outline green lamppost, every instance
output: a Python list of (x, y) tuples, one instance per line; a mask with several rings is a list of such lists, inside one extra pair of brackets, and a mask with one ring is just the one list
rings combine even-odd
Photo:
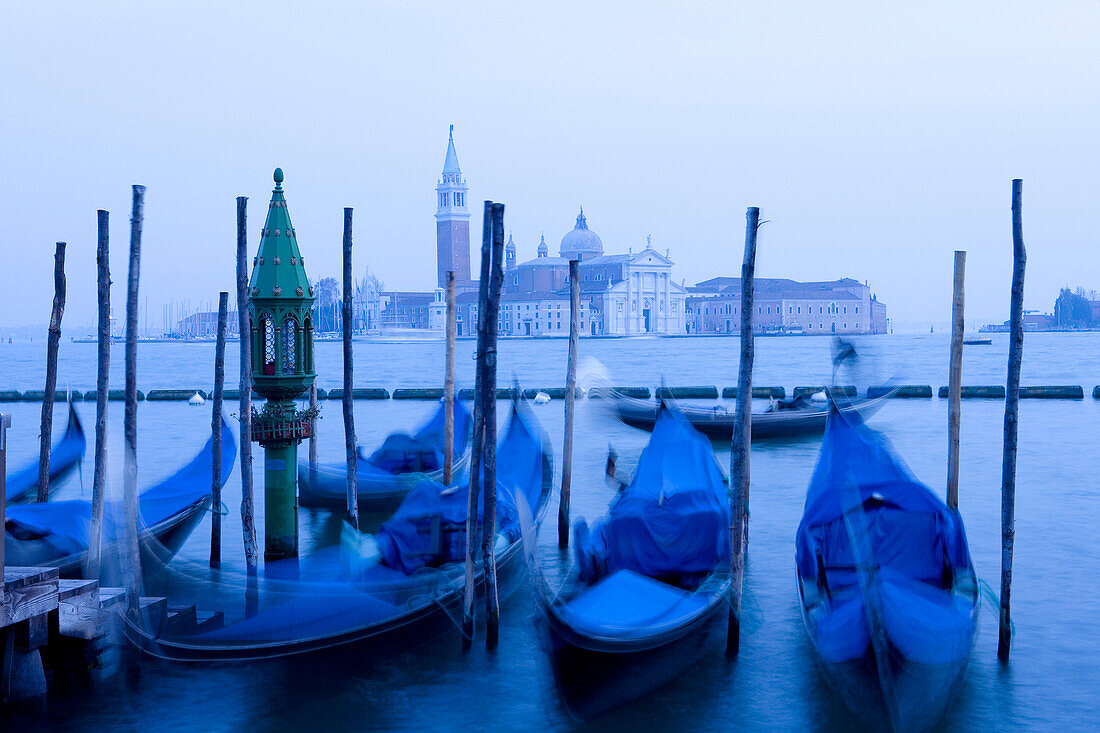
[(264, 447), (265, 503), (265, 562), (293, 557), (298, 555), (297, 495), (297, 444), (310, 435), (313, 415), (297, 409), (293, 399), (306, 391), (315, 380), (311, 308), (314, 300), (282, 190), (283, 172), (277, 167), (274, 172), (275, 184), (258, 253), (254, 260), (250, 286), (251, 343), (254, 391), (267, 400), (261, 412), (253, 411), (251, 439)]

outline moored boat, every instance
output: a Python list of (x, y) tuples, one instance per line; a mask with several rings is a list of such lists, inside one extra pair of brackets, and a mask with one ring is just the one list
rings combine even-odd
[[(180, 634), (128, 626), (126, 632), (131, 642), (150, 655), (176, 661), (257, 661), (324, 652), (366, 665), (424, 643), (458, 627), (461, 618), (464, 589), (465, 522), (469, 483), (446, 487), (425, 479), (410, 494), (373, 539), (378, 551), (374, 557), (350, 554), (346, 547), (329, 547), (303, 558), (292, 570), (299, 580), (265, 581), (265, 597), (260, 612), (211, 631)], [(520, 583), (526, 568), (518, 520), (524, 505), (539, 519), (544, 515), (550, 494), (552, 474), (550, 449), (538, 421), (516, 404), (497, 454), (497, 560), (498, 592), (504, 597)], [(484, 576), (479, 563), (474, 580), (480, 596), (484, 590)], [(272, 562), (264, 570), (268, 578), (285, 574)]]
[(883, 436), (865, 427), (857, 417), (834, 414), (829, 422), (796, 537), (796, 562), (803, 621), (825, 677), (851, 712), (870, 729), (921, 730), (937, 724), (962, 681), (977, 628), (979, 601), (977, 583), (961, 517), (914, 477)]
[(564, 704), (578, 718), (589, 719), (635, 699), (677, 677), (709, 651), (720, 649), (727, 625), (730, 582), (729, 513), (726, 484), (707, 440), (690, 426), (684, 417), (664, 407), (629, 485), (613, 500), (608, 515), (590, 530), (581, 519), (574, 528), (575, 565), (562, 590), (553, 594), (542, 579), (535, 583), (542, 636)]
[[(444, 406), (441, 402), (438, 409), (428, 421), (412, 435), (401, 433), (391, 433), (379, 448), (369, 455), (360, 446), (357, 450), (356, 470), (359, 507), (361, 515), (390, 516), (412, 488), (425, 479), (439, 482), (443, 476), (443, 456)], [(303, 508), (346, 509), (347, 495), (347, 463), (310, 465), (308, 461), (298, 463), (299, 503)], [(453, 453), (455, 475), (461, 474), (468, 459), (465, 453), (470, 431), (470, 416), (460, 400), (455, 399)]]
[[(50, 479), (51, 483), (60, 479), (77, 467), (82, 461), (86, 447), (86, 440), (80, 419), (72, 403), (69, 402), (68, 420), (65, 431), (59, 441), (51, 447), (50, 460)], [(5, 488), (5, 501), (10, 504), (33, 499), (37, 488), (39, 468), (39, 460), (34, 460), (23, 468), (7, 476)]]
[[(766, 412), (752, 413), (751, 436), (753, 440), (821, 435), (824, 431), (831, 408), (828, 401), (818, 401), (806, 395), (786, 400), (774, 400)], [(708, 407), (678, 404), (677, 408), (694, 428), (715, 441), (728, 441), (732, 439), (735, 410), (719, 404)], [(619, 420), (630, 426), (650, 431), (654, 430), (660, 405), (654, 401), (632, 398), (616, 393), (611, 400)], [(838, 407), (843, 414), (858, 414), (864, 419), (870, 418), (884, 405), (890, 394), (870, 399), (843, 400)]]
[[(211, 437), (189, 464), (139, 495), (141, 562), (147, 574), (169, 562), (193, 530), (210, 504), (213, 458)], [(58, 567), (63, 577), (79, 576), (85, 561), (88, 547), (91, 502), (83, 499), (56, 502), (10, 506), (6, 511), (5, 548), (8, 564), (26, 566), (46, 565)], [(101, 541), (103, 572), (109, 573), (123, 538), (121, 502), (111, 501), (104, 504)], [(228, 480), (236, 455), (236, 443), (232, 432), (223, 417), (221, 474), (223, 483)]]

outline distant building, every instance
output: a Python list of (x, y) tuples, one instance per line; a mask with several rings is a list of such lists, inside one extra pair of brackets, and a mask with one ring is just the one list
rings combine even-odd
[[(1056, 325), (1055, 316), (1049, 313), (1043, 313), (1037, 310), (1024, 310), (1022, 316), (1023, 326), (1025, 331), (1045, 331), (1054, 329)], [(981, 332), (1009, 332), (1011, 322), (1007, 320), (1000, 324), (991, 324), (983, 326), (978, 330)]]
[[(217, 337), (218, 311), (194, 313), (178, 322), (173, 332), (168, 336), (187, 339), (213, 339)], [(229, 311), (227, 318), (227, 338), (237, 338), (239, 331), (239, 323), (236, 311)]]
[(470, 215), (466, 200), (468, 187), (459, 165), (453, 138), (453, 125), (451, 125), (447, 151), (442, 172), (436, 187), (437, 196), (436, 225), (437, 259), (437, 287), (446, 287), (446, 272), (454, 271), (457, 291), (475, 289), (479, 284), (471, 279), (471, 269), (469, 223)]
[[(886, 307), (871, 291), (868, 285), (850, 278), (820, 282), (802, 282), (779, 278), (755, 278), (753, 326), (755, 333), (853, 334), (886, 333), (888, 328)], [(694, 334), (725, 334), (740, 332), (741, 279), (731, 277), (716, 277), (688, 288), (687, 305), (687, 332)]]

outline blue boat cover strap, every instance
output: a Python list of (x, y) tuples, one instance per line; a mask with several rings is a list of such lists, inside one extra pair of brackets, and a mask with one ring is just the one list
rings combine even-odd
[(710, 598), (707, 594), (690, 592), (650, 578), (630, 570), (620, 570), (602, 579), (572, 599), (561, 608), (561, 613), (572, 629), (595, 637), (625, 639), (635, 639), (657, 634), (685, 623), (707, 608)]
[[(411, 490), (391, 518), (383, 523), (376, 536), (380, 553), (386, 566), (410, 574), (418, 568), (459, 560), (465, 558), (467, 505), (469, 500), (469, 482), (449, 488), (431, 480), (423, 480)], [(514, 411), (497, 453), (496, 519), (498, 533), (504, 533), (512, 543), (520, 538), (519, 514), (516, 499), (517, 493), (522, 495), (532, 512), (537, 505), (542, 489), (543, 446), (540, 431), (532, 430), (520, 413)], [(484, 491), (478, 491), (478, 522), (480, 528), (484, 510)]]
[(708, 440), (694, 429), (683, 416), (666, 408), (661, 408), (650, 441), (641, 456), (630, 485), (613, 500), (607, 515), (588, 532), (581, 519), (575, 535), (575, 556), (581, 581), (590, 582), (619, 570), (630, 570), (652, 577), (698, 576), (712, 572), (717, 564), (729, 559), (729, 510), (726, 486)]

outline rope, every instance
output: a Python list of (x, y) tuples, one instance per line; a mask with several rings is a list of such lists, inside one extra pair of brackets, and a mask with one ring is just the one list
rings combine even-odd
[(219, 501), (218, 503), (222, 510), (223, 511), (215, 511), (214, 506), (207, 507), (207, 511), (213, 514), (218, 514), (222, 516), (228, 515), (229, 511), (227, 507), (224, 503)]
[[(986, 601), (990, 608), (990, 612), (994, 615), (999, 629), (1001, 622), (1001, 605), (998, 596), (988, 582), (981, 578), (977, 578), (978, 590), (980, 594)], [(1014, 622), (1010, 617), (1009, 622), (1009, 628), (1010, 636), (1014, 637), (1015, 633), (1015, 626)]]

